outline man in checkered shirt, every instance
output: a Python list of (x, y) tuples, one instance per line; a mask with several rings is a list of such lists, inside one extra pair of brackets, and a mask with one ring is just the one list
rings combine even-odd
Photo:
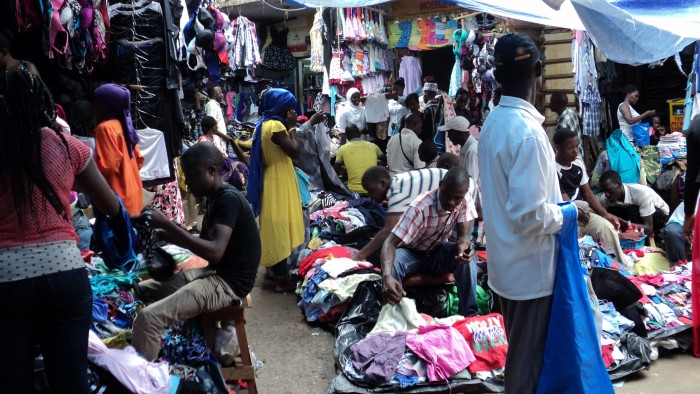
[[(458, 287), (459, 303), (459, 315), (470, 316), (477, 314), (475, 291), (476, 281), (476, 270), (469, 235), (472, 221), (477, 215), (474, 203), (469, 192), (469, 176), (465, 169), (454, 167), (447, 172), (440, 183), (439, 188), (419, 195), (403, 214), (383, 245), (382, 258), (383, 295), (390, 304), (397, 304), (406, 295), (401, 284), (404, 278), (418, 272), (454, 273)], [(457, 231), (457, 242), (447, 242), (456, 225)]]

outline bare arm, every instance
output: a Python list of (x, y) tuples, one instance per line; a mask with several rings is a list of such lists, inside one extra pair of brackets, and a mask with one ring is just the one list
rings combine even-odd
[(582, 193), (585, 200), (593, 210), (596, 213), (607, 220), (613, 225), (615, 229), (619, 229), (620, 225), (619, 220), (613, 215), (607, 212), (598, 199), (593, 193), (589, 185), (585, 184), (580, 187)]
[[(457, 223), (457, 239), (456, 243), (457, 249), (457, 254), (456, 258), (460, 263), (465, 264), (469, 263), (473, 257), (473, 250), (470, 249), (471, 243), (470, 238), (470, 234), (469, 230), (471, 227), (472, 221)], [(469, 253), (465, 252), (469, 249)]]
[(217, 224), (212, 227), (212, 240), (206, 240), (191, 234), (171, 221), (163, 214), (159, 211), (153, 210), (153, 226), (159, 229), (158, 234), (159, 239), (182, 247), (188, 249), (200, 257), (208, 261), (211, 265), (215, 265), (222, 259), (231, 236), (233, 229), (227, 225)]
[(626, 122), (631, 125), (638, 123), (645, 118), (651, 116), (655, 114), (655, 110), (650, 110), (643, 113), (635, 117), (632, 117), (631, 110), (629, 104), (620, 106), (620, 110)]
[(406, 294), (401, 285), (392, 275), (396, 250), (401, 241), (395, 234), (390, 233), (383, 245), (382, 250), (382, 271), (383, 293), (386, 301), (392, 304), (398, 303)]
[(88, 195), (93, 205), (100, 211), (110, 216), (116, 216), (119, 212), (120, 208), (118, 200), (116, 196), (98, 169), (94, 160), (90, 158), (87, 165), (84, 170), (75, 177), (76, 184), (75, 189)]

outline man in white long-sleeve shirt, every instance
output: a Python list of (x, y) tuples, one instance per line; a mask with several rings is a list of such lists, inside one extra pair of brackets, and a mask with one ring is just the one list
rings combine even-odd
[(502, 98), (487, 119), (481, 131), (478, 150), (485, 231), (488, 237), (488, 258), (489, 286), (499, 296), (502, 313), (505, 321), (509, 347), (506, 363), (505, 388), (506, 393), (526, 394), (535, 392), (542, 365), (544, 348), (549, 320), (558, 248), (556, 234), (560, 232), (563, 221), (561, 209), (556, 205), (561, 199), (554, 153), (542, 125), (544, 118), (533, 106), (537, 92), (541, 86), (542, 64), (540, 54), (533, 40), (523, 34), (508, 34), (499, 40), (495, 47), (496, 79), (503, 87)]

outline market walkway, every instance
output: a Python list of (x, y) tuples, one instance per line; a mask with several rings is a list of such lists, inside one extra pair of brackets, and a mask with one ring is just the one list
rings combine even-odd
[[(253, 299), (253, 308), (248, 315), (247, 331), (250, 342), (257, 357), (265, 363), (258, 373), (258, 385), (260, 394), (300, 394), (304, 393), (321, 394), (325, 393), (335, 373), (332, 352), (333, 334), (322, 329), (309, 327), (296, 304), (296, 297), (292, 294), (278, 294), (269, 289), (264, 279), (264, 270), (260, 269), (256, 286), (251, 295)], [(662, 393), (689, 394), (698, 392), (697, 384), (700, 380), (700, 361), (687, 354), (672, 352), (653, 363), (650, 370), (640, 372), (627, 379), (622, 388), (615, 389), (617, 394), (655, 394)]]

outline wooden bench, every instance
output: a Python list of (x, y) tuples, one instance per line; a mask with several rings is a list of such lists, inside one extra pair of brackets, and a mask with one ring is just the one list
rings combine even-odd
[(215, 342), (216, 332), (219, 322), (234, 322), (236, 333), (241, 353), (241, 364), (237, 362), (235, 366), (221, 368), (223, 376), (226, 381), (243, 380), (247, 382), (248, 386), (248, 393), (253, 394), (257, 394), (255, 368), (253, 364), (245, 329), (245, 309), (252, 308), (252, 301), (249, 294), (245, 299), (239, 301), (239, 303), (213, 312), (203, 313), (201, 317), (204, 338), (212, 351), (215, 349)]

